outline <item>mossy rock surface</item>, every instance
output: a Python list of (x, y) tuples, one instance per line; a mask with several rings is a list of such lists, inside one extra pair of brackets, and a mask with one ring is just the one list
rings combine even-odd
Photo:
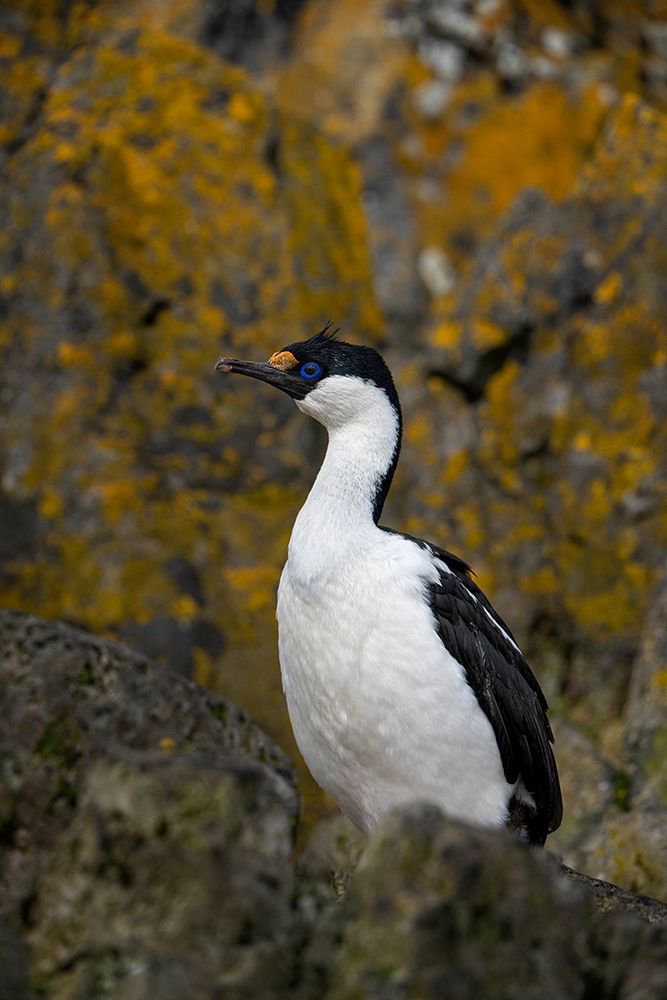
[(633, 670), (628, 704), (625, 754), (631, 767), (632, 779), (630, 791), (634, 802), (647, 809), (667, 811), (667, 775), (665, 765), (667, 758), (667, 577), (663, 577), (650, 610)]
[(4, 920), (17, 922), (32, 896), (36, 880), (48, 862), (50, 849), (77, 813), (90, 768), (122, 749), (168, 757), (197, 751), (220, 763), (231, 757), (257, 762), (259, 770), (265, 769), (287, 800), (293, 820), (296, 812), (295, 778), (291, 762), (242, 710), (185, 679), (167, 671), (126, 648), (57, 623), (40, 620), (24, 614), (1, 611), (0, 616), (0, 703), (3, 721), (1, 737), (3, 768), (0, 778), (0, 825), (3, 831), (3, 851), (1, 907)]
[[(667, 916), (667, 908), (654, 903), (657, 926), (651, 927), (619, 911), (602, 918), (592, 906), (590, 896), (576, 881), (562, 875), (551, 857), (527, 849), (502, 834), (468, 828), (444, 819), (436, 809), (415, 807), (392, 815), (374, 835), (354, 874), (334, 928), (324, 932), (341, 938), (340, 948), (331, 965), (328, 996), (338, 998), (450, 997), (465, 1000), (480, 996), (554, 998), (584, 997), (594, 981), (597, 996), (649, 997), (652, 990), (665, 997), (665, 931), (658, 923)], [(315, 933), (310, 972), (315, 977), (328, 940)]]
[(168, 998), (226, 996), (233, 997), (282, 995), (291, 978), (292, 826), (290, 791), (267, 770), (250, 761), (226, 760), (195, 751), (165, 756), (128, 751), (93, 766), (86, 779), (76, 819), (61, 836), (51, 858), (50, 872), (43, 877), (28, 939), (33, 953), (33, 981), (51, 997), (159, 996)]

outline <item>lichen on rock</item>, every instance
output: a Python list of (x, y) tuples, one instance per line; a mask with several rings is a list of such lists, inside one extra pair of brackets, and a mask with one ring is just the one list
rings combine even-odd
[[(226, 640), (247, 645), (256, 664), (254, 706), (278, 730), (284, 727), (272, 658), (262, 650), (290, 520), (303, 480), (303, 437), (293, 431), (287, 399), (260, 408), (247, 386), (221, 388), (211, 369), (220, 352), (264, 356), (335, 317), (373, 340), (380, 320), (372, 293), (358, 170), (347, 151), (283, 110), (243, 68), (218, 58), (174, 6), (142, 4), (113, 11), (97, 4), (36, 8), (18, 3), (6, 24), (18, 43), (6, 55), (18, 65), (22, 49), (40, 52), (44, 71), (37, 102), (8, 133), (0, 242), (3, 305), (0, 344), (4, 389), (2, 509), (31, 526), (29, 545), (9, 547), (0, 578), (4, 603), (131, 639), (172, 667), (219, 685)], [(228, 671), (228, 691), (247, 695), (234, 670)]]
[(243, 711), (123, 647), (29, 615), (2, 611), (0, 615), (0, 700), (3, 722), (2, 751), (4, 763), (0, 784), (0, 825), (4, 831), (0, 918), (16, 922), (23, 907), (29, 904), (36, 882), (58, 837), (67, 829), (78, 809), (89, 770), (98, 762), (113, 758), (119, 748), (167, 758), (195, 752), (219, 762), (230, 755), (258, 763), (258, 772), (269, 767), (293, 824), (296, 811), (293, 768), (287, 758), (251, 721)]
[(32, 917), (35, 928), (28, 936), (33, 952), (33, 978), (54, 996), (76, 995), (99, 996), (129, 988), (141, 995), (206, 997), (217, 991), (229, 996), (276, 995), (290, 982), (292, 960), (289, 953), (292, 888), (290, 865), (292, 838), (289, 793), (268, 771), (257, 764), (192, 752), (163, 755), (126, 752), (93, 765), (86, 778), (76, 819), (58, 839), (51, 857), (51, 873), (44, 875)]

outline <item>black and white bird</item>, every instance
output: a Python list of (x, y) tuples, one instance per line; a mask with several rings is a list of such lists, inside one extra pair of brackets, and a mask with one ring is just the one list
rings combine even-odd
[(313, 776), (357, 826), (369, 833), (390, 808), (407, 802), (430, 801), (450, 815), (480, 826), (508, 827), (530, 842), (541, 845), (562, 820), (562, 802), (545, 697), (509, 629), (471, 578), (469, 565), (438, 546), (378, 525), (399, 456), (402, 428), (400, 404), (390, 371), (376, 350), (339, 341), (326, 328), (308, 340), (287, 345), (264, 363), (220, 357), (215, 371), (239, 373), (266, 382), (291, 396), (300, 410), (321, 423), (328, 430), (328, 446), (321, 469), (294, 526), (278, 593), (279, 652), (283, 685), (296, 742)]

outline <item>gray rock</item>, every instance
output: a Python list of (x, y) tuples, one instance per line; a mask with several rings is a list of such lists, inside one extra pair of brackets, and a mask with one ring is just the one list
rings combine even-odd
[(429, 246), (422, 249), (418, 258), (417, 265), (420, 277), (431, 296), (435, 297), (451, 293), (456, 286), (456, 274), (447, 255), (439, 246)]
[(569, 854), (600, 822), (610, 808), (614, 807), (617, 790), (616, 775), (609, 763), (604, 760), (585, 736), (571, 725), (560, 719), (554, 719), (552, 725), (554, 731), (564, 808), (563, 825), (549, 838), (548, 845), (550, 850), (563, 853), (567, 859)]
[(454, 39), (474, 50), (478, 48), (485, 39), (485, 34), (483, 26), (475, 17), (473, 13), (466, 10), (467, 4), (447, 3), (436, 3), (425, 4), (425, 20), (427, 25), (436, 36)]
[(602, 816), (584, 818), (580, 826), (585, 835), (569, 842), (566, 861), (595, 878), (620, 884), (635, 893), (648, 893), (667, 899), (667, 780), (665, 776), (667, 737), (667, 582), (663, 580), (657, 591), (642, 637), (638, 654), (633, 664), (626, 716), (626, 730), (624, 750), (625, 770), (617, 773), (615, 798)]
[(413, 104), (418, 114), (428, 121), (437, 121), (445, 109), (451, 97), (452, 85), (448, 82), (440, 80), (430, 80), (416, 88), (413, 95)]
[(570, 55), (574, 48), (574, 40), (570, 33), (557, 28), (551, 27), (543, 30), (540, 37), (542, 47), (548, 55), (559, 59), (563, 59)]
[(358, 154), (364, 170), (364, 211), (369, 224), (368, 238), (373, 267), (374, 290), (384, 314), (395, 324), (406, 327), (414, 323), (422, 308), (425, 295), (416, 278), (415, 260), (418, 249), (408, 193), (402, 179), (386, 167), (392, 158), (391, 146), (380, 136), (375, 136), (361, 146)]
[(288, 759), (242, 710), (181, 677), (160, 668), (122, 646), (93, 637), (70, 627), (19, 613), (0, 611), (0, 817), (3, 836), (3, 862), (0, 878), (0, 910), (4, 919), (15, 920), (33, 896), (40, 871), (48, 867), (50, 849), (76, 813), (86, 774), (94, 762), (108, 758), (118, 747), (166, 754), (190, 751), (207, 752), (219, 761), (231, 755), (268, 765), (292, 796), (292, 810), (296, 809), (293, 768)]
[(427, 38), (421, 44), (419, 50), (420, 59), (435, 72), (441, 80), (451, 82), (460, 79), (463, 74), (465, 63), (465, 52), (456, 42), (446, 41), (431, 38)]
[(645, 21), (643, 25), (643, 34), (649, 49), (656, 53), (663, 59), (667, 59), (667, 25), (662, 21)]
[(626, 740), (625, 751), (631, 771), (631, 794), (634, 803), (651, 808), (667, 809), (667, 769), (665, 765), (667, 757), (667, 576), (657, 590), (645, 627), (638, 655), (633, 665), (626, 720)]
[(633, 893), (643, 895), (648, 894), (667, 900), (667, 809), (636, 808), (629, 812), (610, 810), (601, 821), (591, 828), (588, 835), (576, 848), (568, 853), (568, 862), (595, 878), (622, 886)]
[(587, 889), (592, 895), (598, 908), (604, 913), (614, 910), (620, 910), (637, 916), (649, 923), (663, 926), (667, 926), (667, 904), (651, 897), (638, 895), (607, 881), (595, 878), (562, 865), (560, 870), (564, 877), (572, 880)]
[(293, 34), (298, 17), (304, 5), (304, 0), (286, 0), (270, 7), (256, 0), (215, 0), (217, 2), (202, 4), (203, 13), (199, 35), (200, 43), (212, 47), (222, 58), (244, 65), (252, 71), (285, 57), (289, 52)]
[[(337, 929), (343, 940), (332, 969), (328, 997), (345, 998), (445, 997), (452, 998), (569, 998), (586, 996), (635, 998), (665, 995), (667, 930), (650, 927), (626, 914), (599, 914), (583, 889), (561, 878), (556, 867), (545, 854), (529, 850), (504, 835), (464, 827), (443, 818), (436, 810), (424, 806), (393, 815), (370, 842), (357, 870)], [(316, 954), (321, 957), (325, 950), (320, 940)]]
[(3, 922), (0, 926), (0, 1000), (28, 1000), (28, 952), (25, 944), (21, 936)]
[(256, 762), (217, 759), (211, 754), (193, 753), (162, 757), (150, 753), (123, 752), (117, 759), (96, 763), (89, 772), (75, 821), (58, 839), (32, 915), (33, 977), (38, 990), (46, 988), (53, 1000), (69, 997), (191, 998), (273, 996), (291, 980), (290, 934), (293, 884), (291, 864), (293, 804), (290, 787), (274, 773)]

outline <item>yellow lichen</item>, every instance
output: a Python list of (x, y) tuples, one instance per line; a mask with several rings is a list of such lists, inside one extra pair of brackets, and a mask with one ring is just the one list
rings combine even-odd
[(617, 272), (611, 272), (596, 289), (595, 296), (596, 301), (603, 304), (607, 304), (614, 301), (620, 292), (622, 285), (622, 280), (621, 275)]

